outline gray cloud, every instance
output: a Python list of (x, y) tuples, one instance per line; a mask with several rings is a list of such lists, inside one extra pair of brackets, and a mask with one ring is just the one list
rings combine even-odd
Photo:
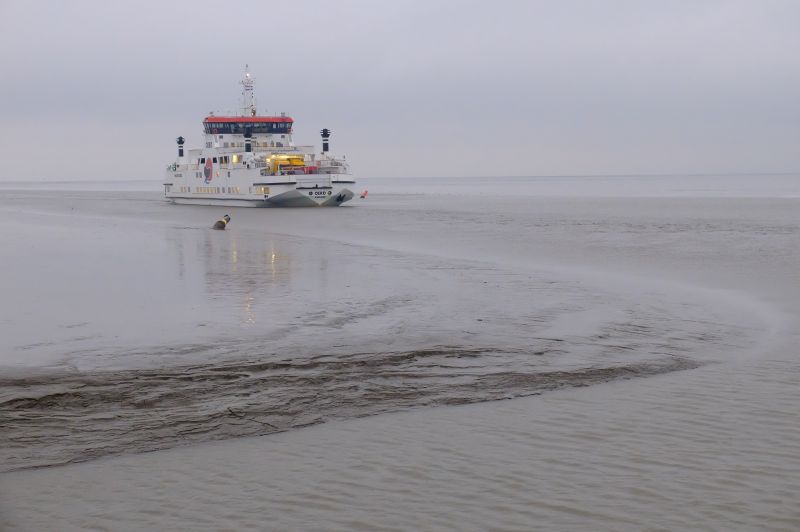
[(91, 2), (7, 2), (0, 4), (1, 69), (0, 106), (4, 119), (0, 140), (8, 159), (3, 179), (158, 178), (173, 155), (173, 138), (182, 133), (193, 145), (200, 141), (200, 121), (207, 111), (233, 109), (238, 97), (238, 80), (246, 62), (256, 77), (259, 105), (273, 111), (289, 111), (297, 122), (297, 142), (313, 143), (321, 126), (334, 129), (334, 149), (347, 154), (358, 176), (794, 171), (800, 169), (800, 113), (796, 99), (800, 89), (800, 3), (785, 1), (569, 1), (554, 2), (237, 2), (223, 6), (213, 2), (123, 3)]

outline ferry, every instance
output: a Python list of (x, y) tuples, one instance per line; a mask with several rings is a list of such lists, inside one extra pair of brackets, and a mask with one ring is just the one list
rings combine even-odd
[(242, 100), (238, 116), (219, 116), (211, 113), (203, 120), (204, 147), (184, 150), (185, 139), (181, 136), (177, 138), (177, 159), (167, 166), (164, 187), (164, 198), (172, 203), (185, 204), (256, 207), (338, 206), (352, 199), (355, 181), (351, 178), (346, 157), (336, 158), (329, 152), (330, 130), (326, 128), (321, 130), (322, 143), (321, 152), (317, 152), (314, 146), (296, 146), (292, 140), (294, 120), (285, 113), (275, 116), (261, 116), (257, 114), (254, 87), (255, 81), (246, 66), (242, 86)]

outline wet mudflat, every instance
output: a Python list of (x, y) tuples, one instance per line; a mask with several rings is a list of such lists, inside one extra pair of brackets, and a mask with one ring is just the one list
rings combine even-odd
[[(0, 477), (4, 526), (23, 531), (58, 522), (69, 530), (112, 523), (127, 530), (168, 522), (173, 527), (245, 528), (268, 518), (275, 528), (329, 528), (526, 529), (535, 524), (615, 530), (692, 528), (792, 530), (799, 521), (790, 496), (800, 487), (795, 410), (790, 406), (800, 378), (796, 370), (799, 211), (786, 179), (775, 184), (773, 197), (758, 196), (743, 185), (735, 195), (692, 190), (653, 182), (651, 198), (588, 183), (578, 198), (555, 194), (558, 183), (520, 182), (520, 196), (486, 195), (482, 185), (454, 194), (444, 185), (417, 194), (388, 183), (384, 194), (371, 183), (369, 200), (345, 210), (237, 210), (226, 232), (209, 231), (217, 209), (162, 205), (154, 193), (74, 190), (61, 195), (4, 190), (3, 210), (23, 217), (6, 248), (27, 266), (2, 281), (21, 304), (0, 314), (4, 328), (0, 407), (4, 475)], [(218, 504), (233, 510), (218, 517), (207, 510)], [(74, 509), (87, 506), (107, 508), (87, 515)]]

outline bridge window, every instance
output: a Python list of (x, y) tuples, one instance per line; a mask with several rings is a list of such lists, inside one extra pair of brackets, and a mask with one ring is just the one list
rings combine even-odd
[(253, 123), (247, 122), (218, 122), (211, 123), (205, 122), (204, 127), (205, 133), (216, 135), (221, 139), (226, 134), (236, 134), (240, 135), (249, 132), (252, 134), (268, 134), (291, 129), (291, 124), (286, 122), (257, 122)]

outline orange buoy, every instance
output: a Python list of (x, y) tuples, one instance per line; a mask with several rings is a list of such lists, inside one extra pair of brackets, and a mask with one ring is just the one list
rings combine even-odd
[(365, 199), (367, 197), (368, 191), (366, 188), (361, 194), (360, 197), (361, 199)]

